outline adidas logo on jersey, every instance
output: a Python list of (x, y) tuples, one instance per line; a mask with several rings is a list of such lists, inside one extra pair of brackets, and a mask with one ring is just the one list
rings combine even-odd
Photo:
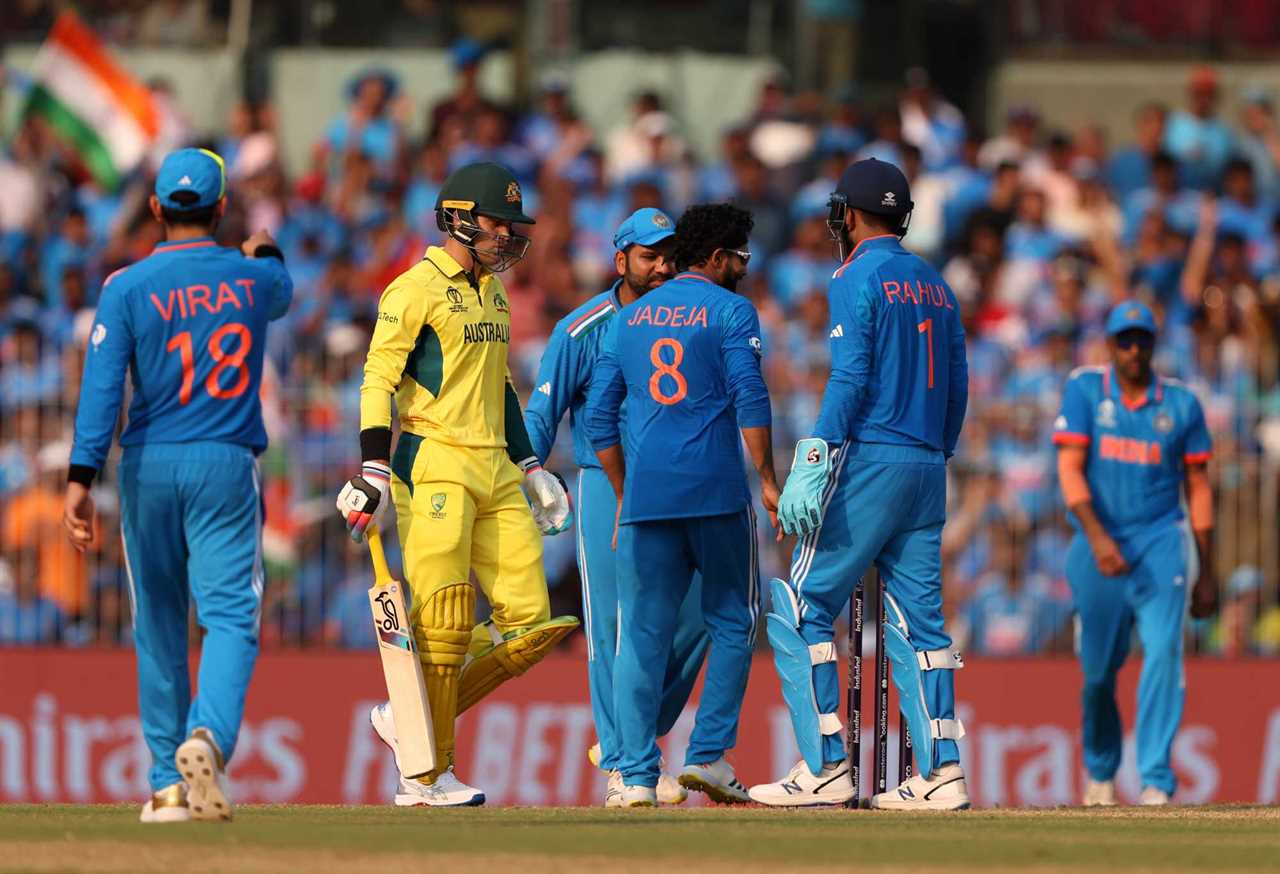
[(829, 333), (830, 338), (840, 338), (844, 336), (843, 325), (838, 323), (833, 330)]
[(541, 385), (536, 390), (548, 396), (552, 395), (551, 394), (551, 386), (550, 382), (545, 382)]

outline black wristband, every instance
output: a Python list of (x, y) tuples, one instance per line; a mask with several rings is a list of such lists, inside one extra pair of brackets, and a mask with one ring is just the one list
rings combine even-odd
[(273, 257), (284, 263), (284, 256), (281, 250), (277, 246), (268, 244), (259, 244), (254, 251), (254, 258)]
[(91, 485), (98, 472), (95, 468), (86, 465), (72, 464), (69, 468), (67, 480), (70, 482), (78, 483), (87, 487)]
[(361, 430), (360, 435), (360, 441), (362, 461), (382, 461), (390, 459), (392, 437), (390, 428), (377, 427)]

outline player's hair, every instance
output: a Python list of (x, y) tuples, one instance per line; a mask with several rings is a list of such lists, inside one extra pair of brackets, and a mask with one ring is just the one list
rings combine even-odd
[(740, 248), (746, 244), (754, 224), (750, 212), (728, 203), (700, 204), (689, 207), (680, 218), (676, 226), (674, 256), (677, 269), (684, 270), (707, 261), (718, 248)]
[(208, 229), (212, 228), (216, 223), (216, 205), (194, 210), (176, 210), (165, 207), (161, 210), (164, 223), (171, 226), (196, 226)]

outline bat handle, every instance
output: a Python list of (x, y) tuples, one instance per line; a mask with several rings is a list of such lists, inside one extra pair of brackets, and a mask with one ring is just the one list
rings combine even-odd
[(366, 531), (366, 538), (372, 559), (376, 584), (381, 585), (387, 584), (393, 581), (382, 544), (379, 530), (375, 522)]

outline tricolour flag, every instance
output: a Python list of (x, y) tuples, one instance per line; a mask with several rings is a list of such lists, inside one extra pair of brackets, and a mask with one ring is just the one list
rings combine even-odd
[(61, 13), (36, 58), (24, 114), (41, 117), (78, 156), (99, 183), (111, 189), (144, 158), (160, 127), (159, 112), (148, 89), (115, 62), (95, 35), (73, 12)]

